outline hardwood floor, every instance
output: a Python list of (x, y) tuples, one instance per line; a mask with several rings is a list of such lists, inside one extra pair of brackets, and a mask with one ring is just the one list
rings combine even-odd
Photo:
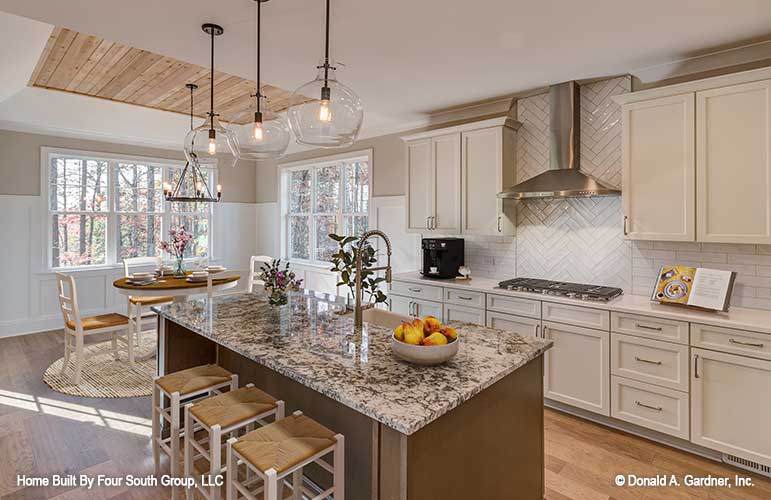
[[(128, 500), (169, 498), (165, 488), (100, 487), (90, 491), (68, 486), (26, 487), (17, 485), (17, 475), (85, 474), (96, 476), (150, 475), (153, 471), (152, 456), (149, 444), (150, 424), (150, 397), (117, 399), (96, 399), (67, 396), (55, 392), (42, 382), (42, 373), (48, 365), (63, 354), (62, 340), (59, 331), (0, 339), (0, 499), (26, 500), (51, 499), (105, 499)], [(771, 481), (752, 474), (754, 486), (746, 488), (669, 487), (631, 488), (614, 486), (616, 474), (646, 476), (675, 474), (681, 481), (685, 473), (697, 476), (746, 476), (745, 472), (633, 436), (550, 410), (546, 410), (546, 499), (551, 500), (714, 500), (771, 500)]]

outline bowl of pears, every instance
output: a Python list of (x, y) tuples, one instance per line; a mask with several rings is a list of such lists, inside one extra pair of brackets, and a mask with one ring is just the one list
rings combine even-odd
[(412, 363), (422, 365), (435, 365), (447, 362), (458, 353), (460, 343), (457, 332), (453, 327), (443, 325), (436, 317), (428, 316), (422, 319), (417, 318), (410, 322), (405, 322), (395, 329), (391, 339), (391, 346), (394, 353), (399, 358)]

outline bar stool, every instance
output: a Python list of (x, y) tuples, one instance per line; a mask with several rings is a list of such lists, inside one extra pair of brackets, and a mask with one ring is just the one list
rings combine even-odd
[[(190, 403), (212, 395), (221, 393), (221, 389), (228, 388), (232, 390), (238, 389), (238, 376), (217, 365), (207, 364), (172, 373), (154, 380), (152, 404), (152, 444), (156, 475), (160, 475), (160, 451), (164, 452), (169, 456), (171, 477), (178, 477), (181, 457), (180, 452), (180, 439), (184, 434), (184, 429), (180, 425), (180, 403), (183, 398)], [(161, 417), (170, 423), (170, 434), (168, 438), (162, 438), (160, 431)], [(170, 407), (162, 409), (162, 399), (164, 395), (170, 399)], [(172, 488), (172, 498), (177, 498), (177, 488)]]
[[(344, 500), (344, 435), (337, 434), (298, 411), (288, 417), (250, 432), (238, 439), (232, 438), (227, 441), (227, 471), (226, 500), (237, 500), (240, 495), (250, 500), (257, 500), (256, 495), (264, 492), (264, 500), (277, 500), (284, 497), (283, 488), (286, 478), (292, 476), (291, 486), (292, 500), (302, 500), (304, 495), (313, 500), (321, 500), (333, 494), (334, 500)], [(303, 486), (303, 466), (314, 463), (333, 475), (333, 486), (317, 495)], [(238, 476), (241, 464), (246, 468), (246, 480), (242, 481)], [(321, 458), (333, 453), (334, 466)]]
[[(276, 399), (248, 383), (247, 386), (205, 399), (197, 403), (190, 403), (185, 406), (185, 429), (193, 429), (184, 435), (184, 477), (193, 478), (195, 484), (193, 489), (186, 489), (186, 498), (191, 499), (196, 488), (208, 500), (218, 500), (220, 496), (220, 485), (216, 484), (215, 478), (223, 472), (222, 459), (223, 435), (237, 436), (240, 430), (252, 431), (255, 424), (268, 425), (265, 419), (271, 417), (276, 421), (284, 418), (284, 402)], [(209, 462), (208, 473), (209, 477), (208, 486), (202, 485), (198, 478), (199, 474), (197, 467), (199, 457)], [(206, 432), (200, 441), (195, 434), (201, 429)], [(201, 471), (200, 476), (206, 476), (205, 472)]]

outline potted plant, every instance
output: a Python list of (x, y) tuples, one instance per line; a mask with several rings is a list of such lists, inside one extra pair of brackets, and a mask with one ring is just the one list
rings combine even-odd
[(333, 266), (330, 270), (339, 274), (339, 280), (336, 286), (347, 286), (350, 291), (348, 295), (348, 309), (352, 308), (356, 293), (355, 284), (356, 279), (355, 272), (355, 265), (358, 252), (362, 252), (362, 267), (361, 286), (365, 296), (363, 300), (367, 303), (374, 304), (385, 302), (387, 297), (379, 287), (380, 283), (384, 282), (386, 278), (377, 276), (375, 272), (367, 269), (377, 262), (376, 250), (367, 242), (361, 249), (358, 236), (343, 236), (335, 234), (328, 234), (329, 238), (337, 242), (339, 247), (338, 251), (332, 255), (331, 261)]
[(172, 227), (169, 231), (170, 241), (160, 241), (159, 248), (175, 257), (176, 263), (175, 265), (174, 276), (183, 279), (186, 275), (184, 267), (184, 254), (188, 244), (193, 240), (193, 235), (185, 230), (183, 225), (178, 228)]
[(269, 264), (262, 264), (261, 269), (260, 280), (264, 281), (264, 288), (269, 297), (269, 303), (274, 306), (285, 305), (288, 301), (287, 291), (297, 291), (299, 290), (303, 280), (297, 279), (295, 273), (289, 270), (290, 265), (287, 261), (282, 269), (281, 264), (281, 259), (275, 259)]

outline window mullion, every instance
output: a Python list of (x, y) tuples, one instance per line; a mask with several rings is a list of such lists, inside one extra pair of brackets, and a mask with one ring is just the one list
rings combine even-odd
[(117, 219), (115, 208), (117, 188), (116, 175), (117, 162), (113, 160), (108, 161), (107, 176), (107, 187), (106, 191), (107, 197), (107, 206), (108, 210), (105, 231), (106, 252), (107, 254), (105, 260), (107, 264), (114, 264), (118, 263), (117, 246), (117, 234), (118, 230)]

